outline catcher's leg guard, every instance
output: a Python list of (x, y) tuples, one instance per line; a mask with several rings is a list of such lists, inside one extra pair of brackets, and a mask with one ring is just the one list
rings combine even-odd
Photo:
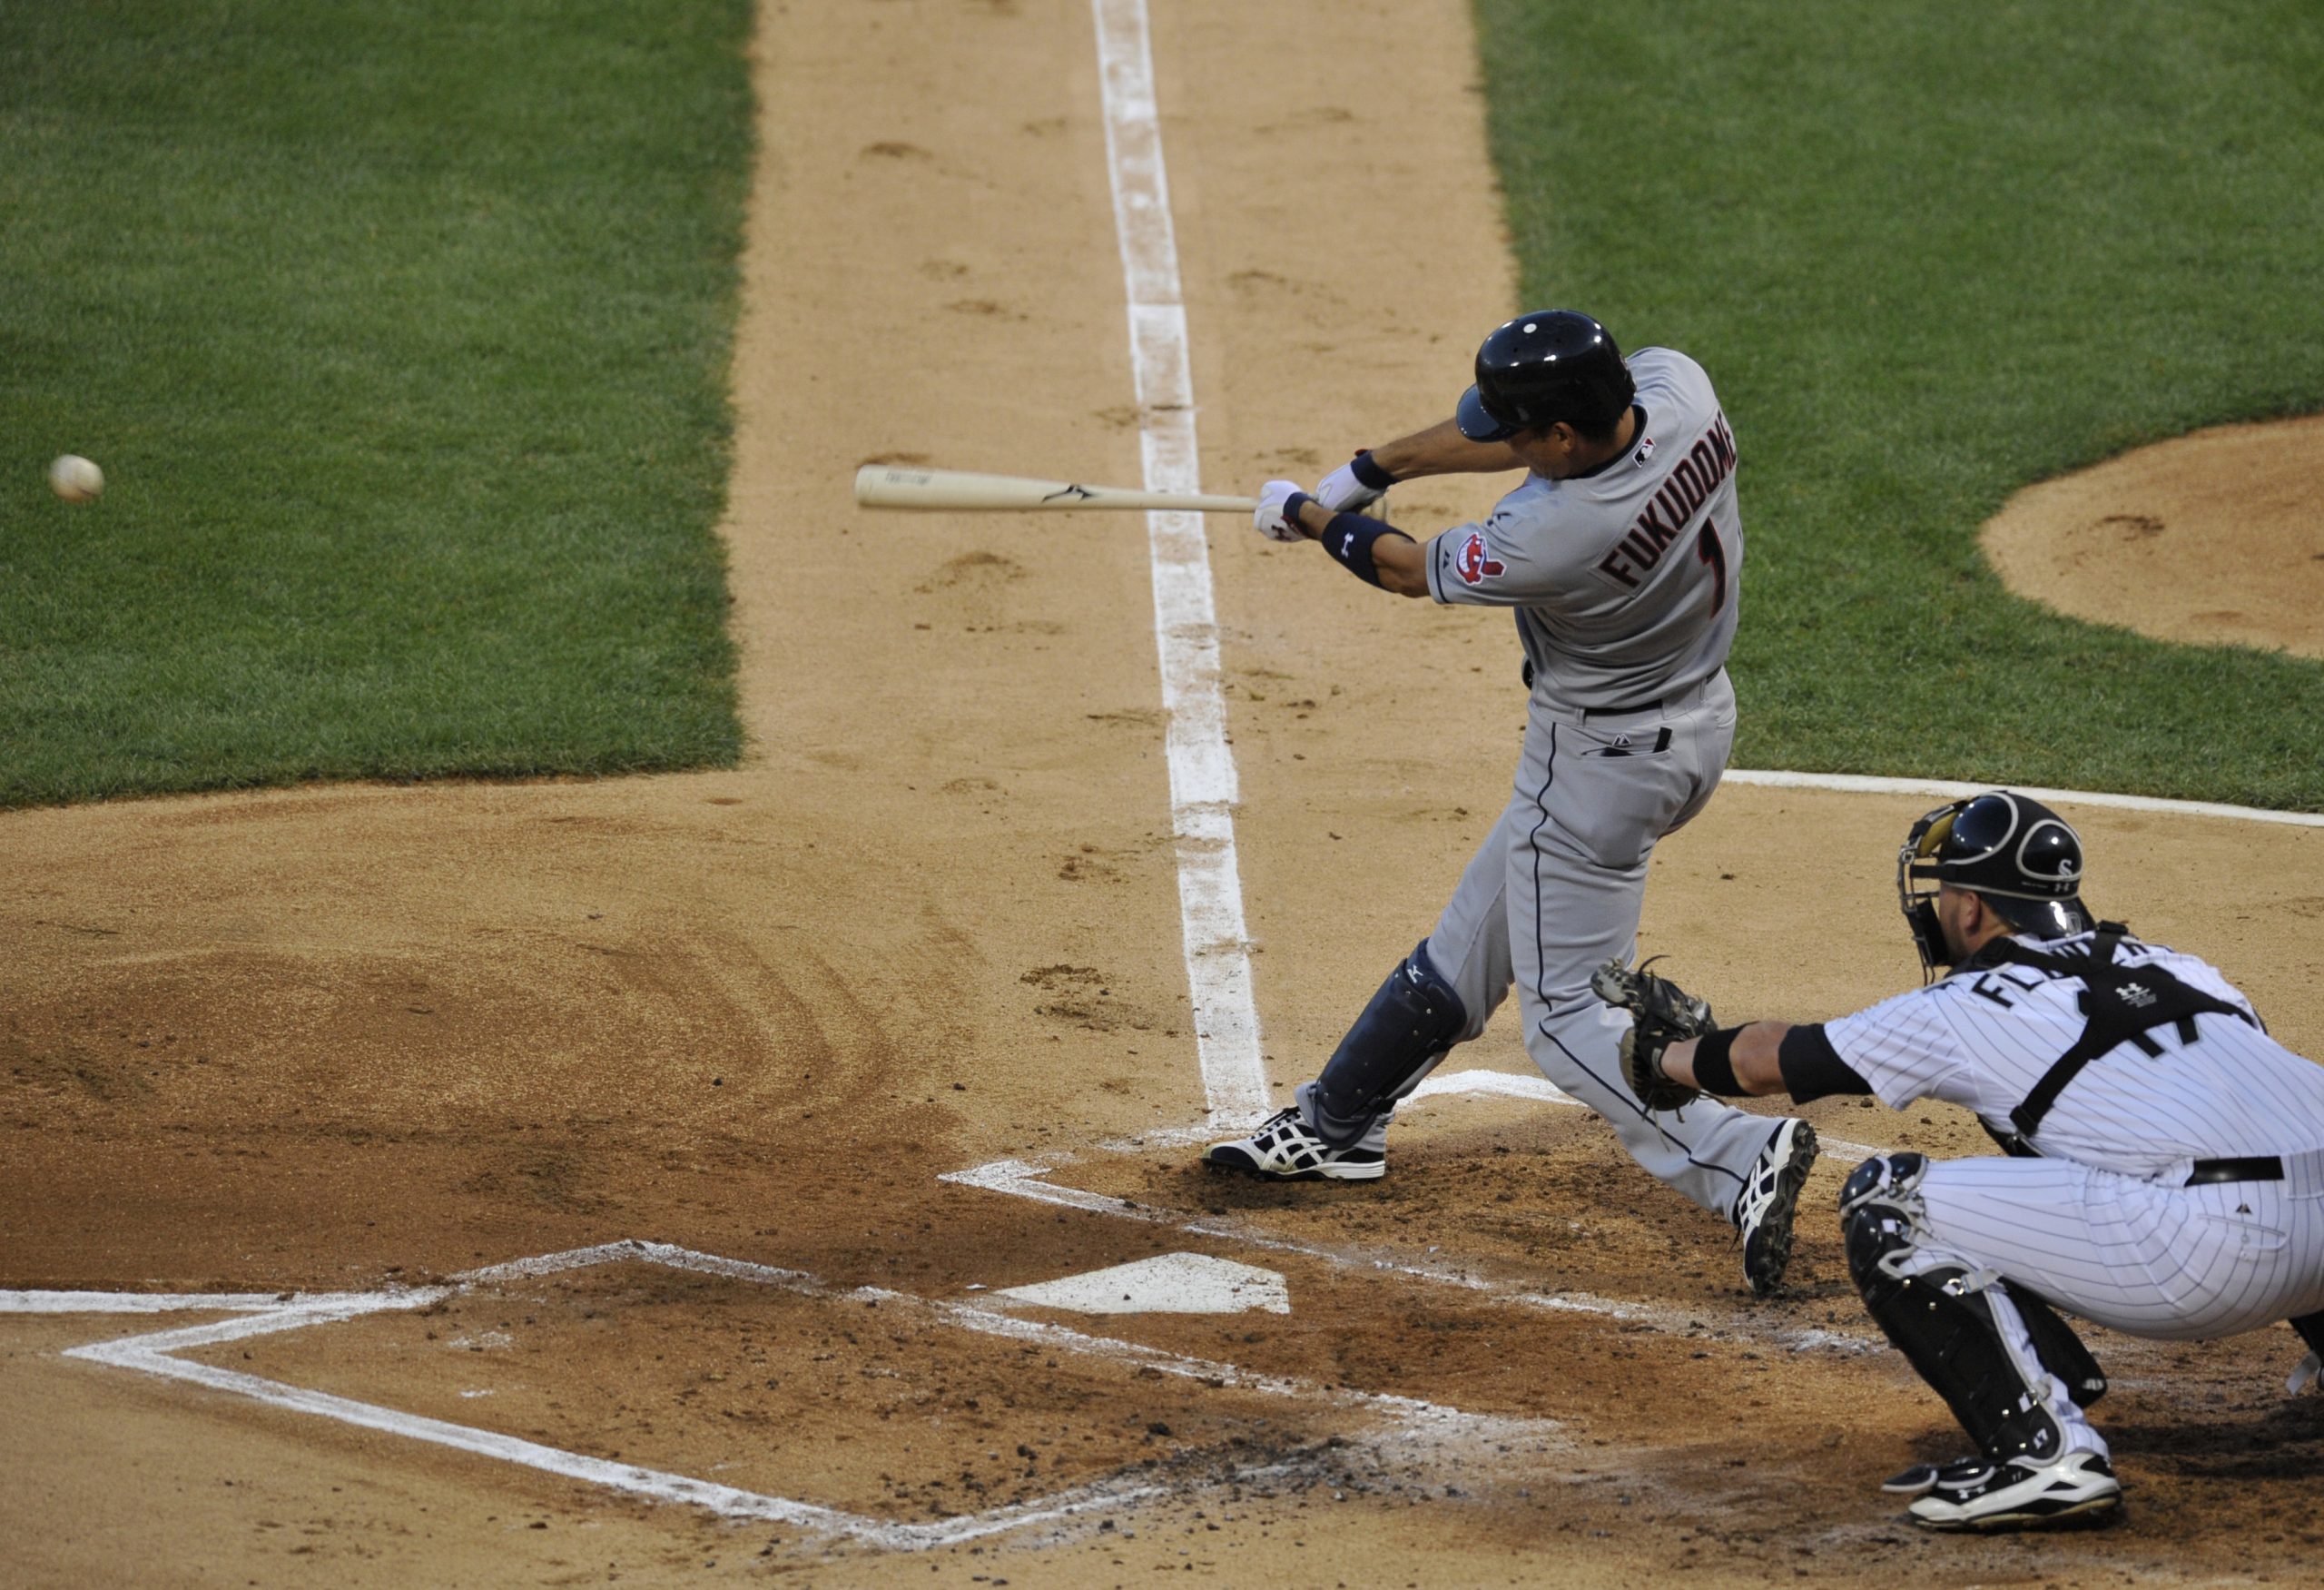
[[(1849, 1176), (1842, 1193), (1842, 1224), (1850, 1269), (1872, 1316), (1929, 1385), (1940, 1394), (1986, 1457), (1997, 1463), (2022, 1457), (2047, 1462), (2062, 1456), (2065, 1433), (2044, 1402), (2050, 1376), (2008, 1291), (1995, 1278), (1978, 1278), (1956, 1264), (1905, 1272), (1923, 1234), (1924, 1208), (1916, 1190), (1929, 1166), (1924, 1155), (1900, 1152), (1866, 1160)], [(2043, 1307), (2046, 1325), (2071, 1341), (2072, 1332)]]
[(2324, 1356), (2324, 1311), (2292, 1318), (2290, 1323), (2312, 1351)]
[(1300, 1098), (1316, 1134), (1335, 1150), (1357, 1143), (1379, 1115), (1457, 1041), (1466, 1023), (1466, 1012), (1457, 993), (1429, 962), (1424, 941), (1385, 980), (1347, 1032), (1316, 1080), (1300, 1090)]
[(2008, 1290), (2041, 1365), (2062, 1382), (2074, 1405), (2087, 1409), (2107, 1391), (2108, 1384), (2102, 1368), (2068, 1323), (2039, 1295), (2013, 1285)]
[(2289, 1322), (2311, 1350), (2287, 1381), (2287, 1393), (2296, 1395), (2324, 1379), (2324, 1311), (2291, 1318)]

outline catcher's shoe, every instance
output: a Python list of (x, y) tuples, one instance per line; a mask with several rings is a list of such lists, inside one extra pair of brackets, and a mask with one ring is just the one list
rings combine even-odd
[(1384, 1153), (1360, 1148), (1340, 1151), (1332, 1149), (1306, 1125), (1297, 1107), (1290, 1107), (1269, 1118), (1249, 1137), (1211, 1145), (1205, 1154), (1206, 1164), (1270, 1180), (1374, 1180), (1384, 1175)]
[(1818, 1149), (1814, 1127), (1794, 1117), (1782, 1122), (1755, 1161), (1735, 1205), (1733, 1217), (1742, 1240), (1744, 1270), (1753, 1294), (1767, 1297), (1782, 1284), (1790, 1260), (1797, 1204)]
[(1931, 1530), (1991, 1532), (2042, 1527), (2072, 1526), (2107, 1522), (2122, 1508), (2121, 1486), (2105, 1457), (2081, 1451), (2045, 1464), (2022, 1457), (1999, 1465), (1977, 1456), (1938, 1467), (1916, 1466), (1885, 1483), (1883, 1490), (1916, 1496), (1907, 1510), (1915, 1523)]

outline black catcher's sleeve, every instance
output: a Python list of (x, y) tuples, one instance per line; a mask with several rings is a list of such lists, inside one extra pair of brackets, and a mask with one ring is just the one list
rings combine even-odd
[(1777, 1058), (1786, 1090), (1795, 1101), (1803, 1103), (1829, 1095), (1873, 1093), (1872, 1085), (1842, 1060), (1825, 1034), (1822, 1023), (1791, 1026), (1780, 1042)]

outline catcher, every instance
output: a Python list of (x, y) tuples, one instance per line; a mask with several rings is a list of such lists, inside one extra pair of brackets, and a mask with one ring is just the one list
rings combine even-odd
[(1714, 1026), (1708, 1006), (1649, 972), (1610, 963), (1598, 974), (1602, 997), (1636, 1013), (1621, 1052), (1626, 1080), (1650, 1110), (1679, 1111), (1700, 1096), (1875, 1094), (1895, 1108), (1931, 1096), (1971, 1109), (2008, 1155), (1935, 1162), (1916, 1152), (1885, 1153), (1858, 1165), (1842, 1189), (1841, 1216), (1849, 1267), (1870, 1313), (1977, 1444), (1976, 1455), (1896, 1475), (1883, 1488), (1911, 1496), (1910, 1516), (1934, 1530), (1988, 1530), (2105, 1519), (2122, 1501), (2107, 1444), (2083, 1415), (2107, 1386), (2096, 1362), (2055, 1309), (2145, 1338), (2208, 1340), (2290, 1320), (2312, 1349), (2290, 1383), (2295, 1393), (2318, 1378), (2324, 1344), (2324, 1069), (2271, 1040), (2247, 998), (2202, 960), (2136, 939), (2122, 923), (2094, 922), (2080, 902), (2083, 845), (2058, 814), (2027, 796), (1997, 791), (1930, 811), (1913, 826), (1897, 861), (1899, 901), (1924, 964), (1925, 986), (1829, 1023)]

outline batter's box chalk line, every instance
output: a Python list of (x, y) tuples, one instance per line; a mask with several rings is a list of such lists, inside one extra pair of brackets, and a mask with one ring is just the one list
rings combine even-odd
[[(1318, 1243), (1285, 1235), (1246, 1216), (1201, 1214), (1053, 1183), (1046, 1178), (1077, 1160), (1072, 1152), (1057, 1151), (1036, 1160), (1003, 1159), (943, 1174), (940, 1180), (1095, 1214), (1165, 1226), (1187, 1233), (1321, 1261), (1340, 1268), (1456, 1288), (1492, 1301), (1541, 1311), (1592, 1314), (1674, 1335), (1699, 1335), (1704, 1328), (1742, 1334), (1794, 1351), (1831, 1350), (1852, 1354), (1878, 1350), (1883, 1341), (1870, 1333), (1770, 1325), (1766, 1304), (1748, 1309), (1695, 1304), (1682, 1309), (1574, 1291), (1543, 1292), (1524, 1283), (1480, 1274), (1457, 1261), (1374, 1245)], [(1428, 1078), (1399, 1109), (1437, 1098), (1487, 1095), (1577, 1108), (1587, 1106), (1539, 1076), (1485, 1071), (1466, 1071)], [(1214, 1127), (1165, 1128), (1100, 1144), (1101, 1151), (1128, 1154), (1180, 1149), (1215, 1134)], [(1860, 1160), (1885, 1151), (1843, 1140), (1822, 1138), (1824, 1151)]]
[(939, 1325), (1238, 1390), (1344, 1410), (1365, 1422), (1374, 1439), (1396, 1447), (1452, 1444), (1456, 1460), (1467, 1465), (1481, 1444), (1528, 1440), (1536, 1451), (1564, 1444), (1554, 1423), (1473, 1414), (1440, 1404), (1256, 1373), (1233, 1364), (1186, 1356), (1011, 1315), (988, 1303), (929, 1299), (880, 1288), (835, 1286), (805, 1273), (649, 1241), (625, 1239), (472, 1269), (437, 1286), (330, 1294), (150, 1294), (80, 1291), (0, 1291), (0, 1313), (59, 1314), (228, 1311), (239, 1317), (67, 1348), (65, 1356), (238, 1395), (265, 1405), (508, 1462), (655, 1502), (685, 1504), (735, 1521), (773, 1524), (895, 1551), (926, 1550), (1209, 1488), (1287, 1476), (1293, 1468), (1282, 1462), (1161, 1479), (1147, 1466), (1021, 1503), (929, 1523), (904, 1524), (615, 1461), (183, 1358), (190, 1350), (427, 1306), (497, 1283), (547, 1277), (608, 1264), (642, 1263), (737, 1280), (842, 1303), (872, 1304)]

